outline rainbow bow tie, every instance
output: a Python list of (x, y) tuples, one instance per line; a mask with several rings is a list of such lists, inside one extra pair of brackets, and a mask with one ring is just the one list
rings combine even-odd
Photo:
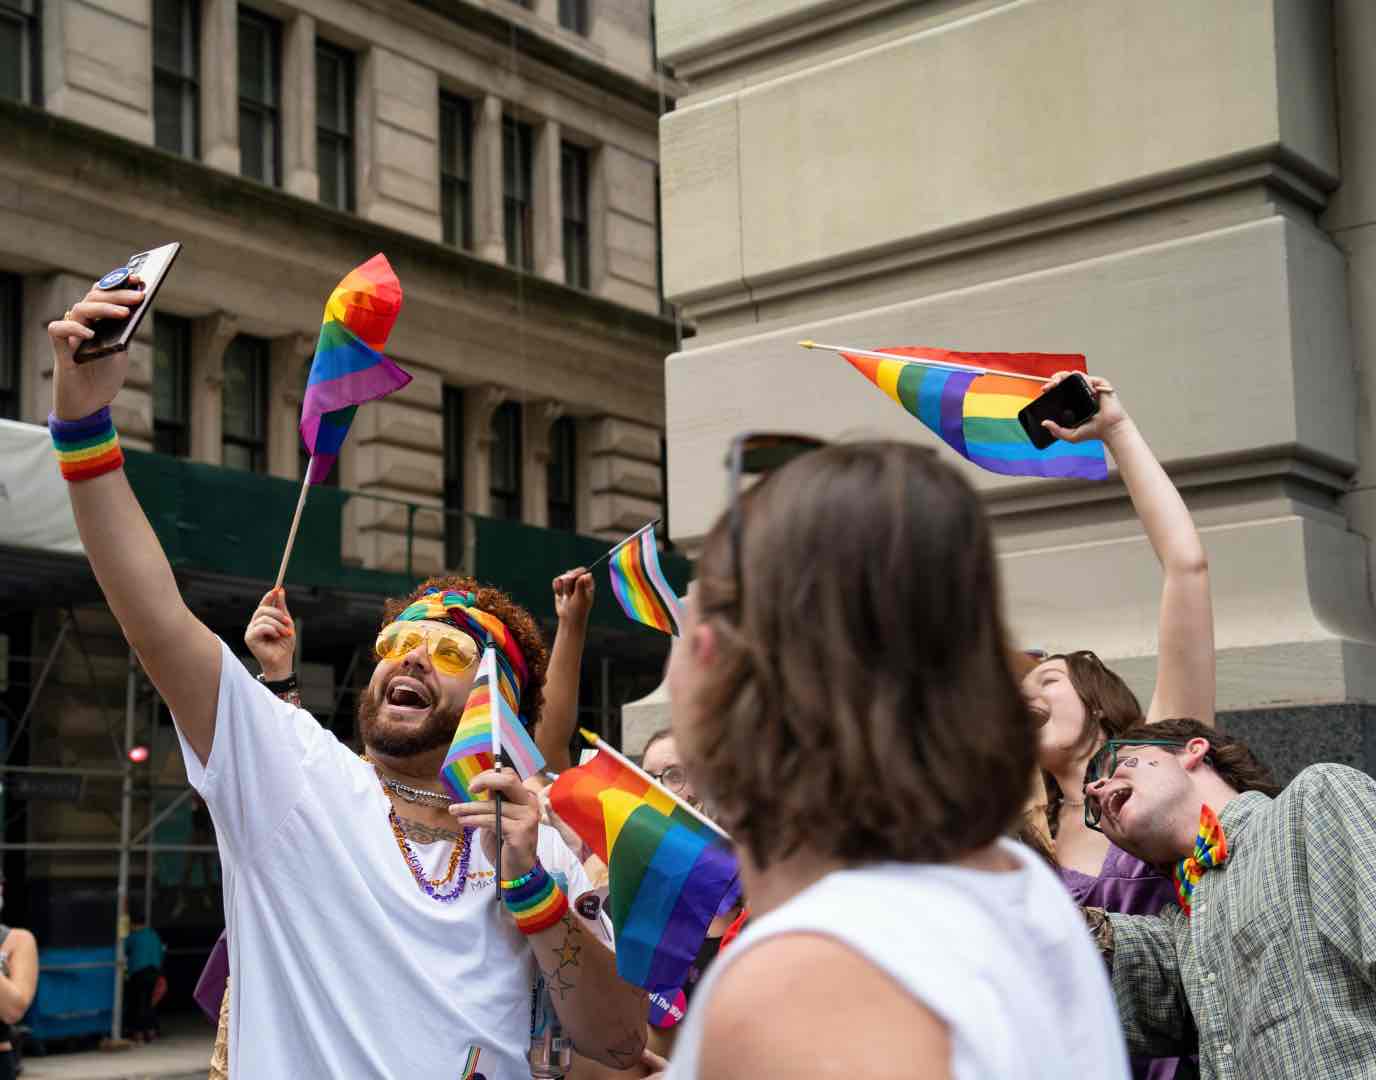
[(1206, 803), (1201, 809), (1199, 829), (1193, 854), (1179, 862), (1173, 872), (1179, 905), (1188, 918), (1192, 913), (1191, 899), (1195, 888), (1205, 871), (1226, 862), (1228, 851), (1225, 837), (1217, 816)]

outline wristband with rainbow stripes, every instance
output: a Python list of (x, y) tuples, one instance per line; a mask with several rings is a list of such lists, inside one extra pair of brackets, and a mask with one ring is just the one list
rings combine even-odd
[(529, 873), (512, 881), (500, 881), (502, 897), (514, 917), (518, 928), (526, 935), (532, 935), (555, 926), (568, 910), (568, 898), (538, 861)]
[(124, 459), (107, 405), (91, 415), (79, 420), (65, 421), (50, 413), (48, 424), (61, 472), (65, 480), (72, 483), (89, 480), (122, 467)]

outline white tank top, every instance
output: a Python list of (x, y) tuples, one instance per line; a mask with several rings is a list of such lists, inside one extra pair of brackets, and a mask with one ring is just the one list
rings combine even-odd
[(1083, 1078), (1128, 1080), (1129, 1068), (1111, 986), (1081, 916), (1062, 885), (1034, 854), (1020, 844), (1001, 840), (1001, 847), (1021, 863), (1017, 871), (989, 872), (951, 866), (890, 863), (833, 873), (749, 926), (714, 962), (687, 1013), (668, 1074), (669, 1080), (708, 1080), (699, 1069), (705, 1003), (724, 974), (743, 953), (776, 936), (802, 932), (832, 936), (888, 975), (948, 1026), (952, 1049), (951, 1071), (956, 1080)]

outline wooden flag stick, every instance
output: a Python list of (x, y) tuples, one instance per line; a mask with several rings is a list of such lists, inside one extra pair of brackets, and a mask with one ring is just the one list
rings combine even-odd
[(302, 485), (278, 574), (274, 586), (274, 590), (281, 588), (294, 544), (301, 518), (309, 487), (310, 468), (308, 464)]
[(633, 772), (640, 778), (648, 783), (700, 822), (729, 842), (732, 838), (721, 827), (698, 811), (677, 795), (670, 791), (634, 763), (603, 740), (595, 733), (580, 726), (579, 731), (584, 738)]
[(1049, 378), (1023, 373), (1005, 371), (964, 364), (840, 346), (817, 343), (810, 340), (799, 341), (800, 346), (807, 349), (818, 349), (882, 360), (896, 360), (941, 369), (984, 375), (994, 375), (1031, 381), (1044, 384), (1050, 382)]
[[(499, 701), (501, 692), (492, 646), (488, 645), (484, 652), (482, 669), (488, 678), (492, 754), (495, 772), (501, 773), (503, 765)], [(495, 841), (496, 896), (500, 904), (502, 897), (502, 852), (503, 846), (502, 823), (502, 797), (500, 793), (494, 793), (496, 824)]]
[(629, 536), (615, 544), (589, 566), (585, 572), (590, 573), (610, 557), (612, 553), (629, 542), (660, 523), (661, 519), (655, 519)]

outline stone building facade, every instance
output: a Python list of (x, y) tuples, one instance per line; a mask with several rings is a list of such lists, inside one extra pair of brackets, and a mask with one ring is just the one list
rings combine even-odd
[[(799, 338), (867, 347), (918, 343), (957, 349), (1086, 353), (1091, 371), (1110, 377), (1197, 517), (1212, 561), (1222, 722), (1256, 740), (1282, 774), (1316, 758), (1375, 766), (1376, 626), (1372, 587), (1375, 444), (1371, 400), (1376, 363), (1376, 6), (1361, 0), (930, 0), (913, 4), (872, 0), (660, 0), (657, 16), (659, 56), (690, 89), (661, 123), (665, 294), (695, 321), (699, 333), (667, 363), (669, 482), (675, 539), (691, 545), (720, 508), (723, 453), (730, 435), (748, 427), (936, 441), (835, 356), (799, 350)], [(1056, 650), (1090, 646), (1147, 694), (1154, 679), (1159, 573), (1119, 483), (1091, 486), (1005, 479), (966, 466), (995, 519), (1010, 622), (1020, 642)]]
[[(571, 535), (617, 537), (663, 514), (663, 357), (675, 347), (675, 324), (661, 300), (658, 252), (658, 116), (675, 91), (654, 62), (650, 0), (0, 0), (0, 417), (42, 424), (50, 408), (51, 355), (44, 327), (129, 254), (176, 239), (183, 251), (130, 351), (131, 376), (113, 409), (124, 446), (261, 475), (264, 484), (300, 481), (305, 461), (295, 430), (325, 298), (344, 273), (381, 250), (394, 265), (406, 298), (386, 352), (415, 377), (405, 390), (360, 410), (331, 482), (351, 493), (339, 532), (348, 566), (395, 578), (474, 567), (475, 517), (524, 523), (526, 542), (573, 551)], [(0, 603), (0, 718), (25, 710), (21, 678), (35, 679), (53, 641), (65, 637), (14, 762), (70, 767), (118, 767), (128, 649), (95, 592), (75, 590), (72, 604), (41, 601), (17, 586)], [(7, 855), (5, 866), (26, 923), (106, 940), (119, 784), (90, 776), (81, 797), (10, 814), (6, 841), (90, 846)], [(360, 679), (343, 644), (325, 650), (321, 626), (352, 611), (350, 650), (370, 644), (378, 597), (288, 589), (302, 619), (308, 704), (338, 712), (347, 671)], [(586, 692), (605, 709), (654, 685), (664, 644), (648, 630), (637, 640), (615, 626), (594, 636)], [(140, 690), (137, 737), (154, 751), (139, 775), (138, 829), (185, 781), (166, 715)], [(198, 611), (236, 645), (263, 582), (201, 578)], [(170, 855), (147, 856), (147, 875), (213, 886), (209, 865), (164, 869)], [(173, 906), (174, 884), (154, 911), (166, 929), (191, 916)], [(285, 537), (284, 519), (244, 523), (245, 531)], [(210, 843), (204, 827), (185, 824), (179, 842)], [(181, 939), (197, 948), (209, 942), (192, 926)], [(553, 619), (546, 576), (539, 616)]]

